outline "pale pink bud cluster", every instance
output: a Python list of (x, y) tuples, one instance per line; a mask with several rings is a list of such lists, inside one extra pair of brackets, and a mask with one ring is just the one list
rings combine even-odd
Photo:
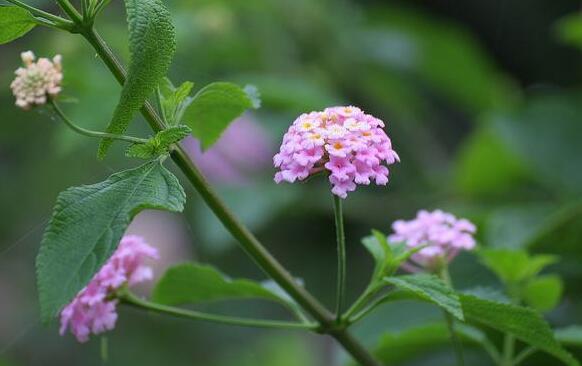
[(11, 84), (11, 88), (16, 100), (16, 105), (21, 108), (26, 110), (36, 105), (42, 105), (47, 102), (47, 98), (57, 96), (61, 90), (61, 82), (63, 78), (62, 67), (61, 63), (62, 57), (58, 54), (51, 60), (42, 57), (35, 62), (35, 56), (30, 50), (21, 54), (21, 56), (24, 66), (19, 68), (15, 71), (16, 77)]
[(116, 306), (118, 301), (112, 297), (113, 293), (123, 285), (132, 285), (152, 279), (153, 275), (152, 269), (144, 264), (144, 259), (158, 259), (158, 253), (156, 249), (146, 243), (142, 237), (133, 235), (126, 235), (121, 241), (117, 249), (107, 262), (93, 278), (87, 286), (79, 292), (72, 302), (63, 309), (60, 315), (61, 326), (59, 334), (64, 335), (68, 328), (79, 342), (87, 342), (91, 333), (98, 334), (114, 329), (117, 318)]
[(355, 106), (328, 108), (321, 112), (314, 112), (303, 114), (297, 118), (284, 136), (280, 152), (274, 156), (274, 165), (281, 170), (274, 175), (277, 183), (284, 181), (292, 183), (306, 179), (310, 175), (328, 170), (333, 194), (346, 199), (348, 192), (354, 191), (357, 184), (370, 184), (372, 180), (379, 185), (387, 185), (389, 172), (387, 166), (400, 160), (397, 154), (392, 148), (391, 141), (383, 129), (384, 122), (364, 112)]
[(419, 269), (414, 265), (418, 265), (424, 268), (433, 269), (440, 264), (449, 262), (462, 250), (470, 250), (474, 248), (476, 244), (473, 234), (476, 232), (476, 226), (466, 219), (457, 219), (454, 215), (438, 210), (431, 212), (420, 210), (415, 219), (409, 221), (401, 220), (395, 221), (392, 226), (394, 233), (388, 237), (389, 241), (395, 243), (404, 242), (411, 249), (424, 246), (421, 250), (412, 255), (408, 268), (412, 270)]

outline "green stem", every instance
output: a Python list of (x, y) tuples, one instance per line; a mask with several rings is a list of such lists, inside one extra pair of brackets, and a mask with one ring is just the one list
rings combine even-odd
[(82, 16), (72, 4), (67, 0), (56, 0), (57, 3), (66, 14), (70, 17), (73, 22), (80, 26), (84, 25)]
[(50, 99), (50, 103), (56, 113), (67, 126), (76, 132), (82, 135), (90, 137), (99, 138), (107, 138), (134, 143), (146, 143), (149, 141), (146, 139), (123, 135), (119, 135), (96, 131), (86, 129), (76, 125), (68, 118), (53, 99)]
[(75, 25), (72, 21), (65, 19), (55, 15), (36, 8), (29, 5), (18, 0), (5, 0), (17, 6), (27, 10), (35, 16), (43, 18), (55, 22), (55, 24), (59, 24), (69, 27), (67, 28), (71, 28)]
[(360, 311), (354, 315), (350, 316), (348, 323), (348, 324), (352, 324), (357, 322), (362, 319), (383, 303), (384, 303), (389, 296), (389, 294), (387, 294), (377, 298)]
[[(458, 337), (455, 329), (454, 320), (451, 314), (445, 311), (442, 312), (444, 316), (450, 336), (451, 340), (454, 350), (456, 359), (459, 366), (464, 366), (464, 358), (462, 345)], [(452, 281), (446, 264), (443, 264), (439, 274), (441, 278), (448, 286), (452, 288)]]
[[(320, 324), (319, 331), (331, 334), (362, 366), (376, 366), (380, 365), (365, 348), (344, 329), (337, 329), (333, 315), (314, 298), (304, 287), (300, 286), (286, 270), (263, 246), (256, 238), (234, 215), (226, 206), (205, 179), (181, 146), (177, 145), (176, 149), (172, 151), (171, 156), (174, 162), (182, 171), (220, 221), (239, 243), (245, 251), (257, 264), (267, 274), (280, 286)], [(125, 71), (111, 50), (95, 30), (91, 27), (84, 30), (82, 34), (92, 46), (121, 85), (125, 83)], [(165, 128), (165, 125), (150, 103), (146, 102), (141, 110), (143, 116), (153, 130), (157, 132)]]
[(506, 333), (504, 337), (503, 347), (502, 366), (513, 366), (514, 364), (513, 360), (515, 345), (515, 339), (513, 335), (509, 334)]
[(305, 323), (278, 321), (255, 319), (251, 319), (210, 314), (173, 307), (150, 302), (140, 298), (127, 291), (123, 291), (118, 297), (122, 302), (135, 307), (161, 313), (189, 319), (203, 321), (218, 323), (229, 325), (260, 328), (294, 329), (307, 330), (316, 330), (319, 325), (312, 323)]
[(539, 350), (535, 347), (531, 346), (522, 351), (517, 355), (513, 361), (513, 366), (517, 366), (522, 362), (528, 357)]
[(336, 321), (340, 322), (342, 317), (343, 303), (344, 303), (346, 282), (346, 259), (345, 236), (342, 208), (342, 199), (333, 193), (333, 196), (336, 232), (337, 248), (337, 282), (336, 315)]

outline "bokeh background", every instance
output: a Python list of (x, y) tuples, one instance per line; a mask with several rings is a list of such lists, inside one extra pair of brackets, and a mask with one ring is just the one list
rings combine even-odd
[[(388, 187), (364, 187), (351, 194), (345, 203), (348, 245), (349, 297), (355, 299), (370, 275), (373, 263), (359, 242), (373, 227), (388, 233), (393, 219), (412, 217), (419, 208), (443, 208), (478, 223), (480, 246), (520, 248), (561, 255), (561, 262), (549, 269), (565, 278), (564, 300), (545, 317), (555, 326), (582, 323), (582, 79), (580, 1), (565, 0), (427, 0), (403, 1), (283, 0), (168, 0), (178, 31), (178, 51), (171, 70), (173, 82), (194, 81), (197, 88), (217, 79), (257, 85), (262, 95), (263, 107), (233, 124), (216, 147), (201, 157), (196, 140), (184, 142), (231, 206), (284, 264), (327, 304), (332, 306), (335, 286), (335, 251), (332, 204), (326, 180), (317, 178), (305, 184), (275, 185), (270, 161), (287, 126), (299, 113), (338, 104), (355, 104), (388, 122), (387, 130), (403, 162), (392, 169)], [(103, 365), (100, 337), (81, 345), (70, 336), (59, 337), (56, 324), (46, 327), (39, 322), (33, 262), (56, 195), (66, 187), (100, 181), (113, 172), (139, 163), (124, 158), (121, 144), (102, 162), (95, 161), (97, 141), (74, 135), (41, 111), (23, 112), (15, 107), (8, 86), (20, 62), (19, 53), (31, 49), (41, 56), (63, 55), (65, 71), (64, 109), (81, 125), (103, 129), (112, 113), (121, 89), (81, 37), (38, 28), (23, 38), (0, 49), (0, 365)], [(334, 366), (345, 358), (330, 339), (291, 332), (241, 329), (172, 319), (123, 308), (116, 330), (108, 334), (108, 365), (301, 366)], [(244, 254), (187, 183), (188, 205), (183, 215), (149, 212), (139, 216), (129, 230), (140, 234), (163, 252), (158, 274), (165, 266), (189, 260), (213, 263), (230, 275), (263, 280), (264, 276)], [(384, 306), (354, 330), (372, 350), (382, 332), (404, 330), (424, 322), (441, 319), (439, 310), (426, 305), (409, 303)], [(123, 4), (115, 0), (97, 22), (98, 29), (125, 61), (128, 56)], [(496, 279), (469, 253), (456, 259), (451, 271), (457, 288), (465, 289), (481, 285), (500, 287)], [(206, 307), (217, 312), (268, 317), (284, 315), (275, 304), (237, 302)], [(404, 360), (401, 365), (446, 365), (454, 363), (448, 344)], [(470, 365), (491, 365), (482, 350), (466, 348)], [(558, 361), (537, 353), (526, 365), (555, 365)], [(139, 119), (131, 127), (134, 134), (148, 136), (149, 130)], [(33, 1), (46, 10), (58, 11), (52, 1)]]

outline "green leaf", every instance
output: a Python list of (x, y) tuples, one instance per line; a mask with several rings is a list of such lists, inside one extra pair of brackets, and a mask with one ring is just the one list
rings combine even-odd
[(460, 298), (464, 314), (467, 320), (491, 327), (499, 331), (511, 334), (521, 341), (540, 349), (554, 356), (562, 361), (567, 365), (575, 366), (580, 364), (568, 352), (561, 347), (554, 337), (553, 333), (549, 326), (536, 310), (492, 301), (479, 298), (471, 295), (461, 294)]
[(482, 262), (498, 276), (503, 282), (513, 284), (522, 281), (531, 279), (547, 266), (558, 262), (558, 257), (553, 255), (536, 255), (530, 256), (526, 251), (522, 250), (496, 249), (482, 249), (478, 253)]
[(556, 275), (547, 275), (545, 276), (538, 277), (528, 282), (523, 289), (522, 297), (526, 303), (539, 311), (543, 312), (551, 310), (557, 306), (561, 299), (563, 291), (563, 283), (560, 277)]
[(147, 143), (131, 145), (126, 152), (126, 156), (149, 160), (161, 155), (168, 153), (171, 145), (178, 142), (192, 133), (191, 132), (190, 128), (186, 126), (173, 126), (175, 127), (170, 127), (157, 133), (154, 137), (150, 138)]
[(154, 289), (152, 299), (156, 302), (168, 305), (193, 304), (195, 303), (235, 299), (265, 299), (285, 303), (285, 300), (263, 286), (259, 283), (245, 279), (240, 279), (232, 280), (227, 277), (211, 266), (192, 263), (185, 263), (169, 269), (160, 280)]
[(168, 78), (164, 78), (160, 84), (161, 109), (167, 123), (171, 126), (179, 124), (181, 120), (184, 111), (193, 100), (189, 96), (194, 85), (194, 83), (187, 81), (183, 83), (178, 87), (176, 88)]
[(564, 345), (571, 346), (582, 346), (582, 325), (572, 325), (567, 327), (555, 329), (554, 334), (557, 341)]
[[(141, 108), (157, 86), (162, 77), (166, 74), (174, 54), (176, 44), (175, 37), (175, 30), (171, 20), (171, 15), (161, 0), (125, 0), (129, 27), (129, 45), (131, 57), (127, 79), (124, 84), (119, 103), (116, 108), (112, 119), (107, 129), (107, 133), (123, 134), (137, 111)], [(112, 143), (112, 139), (104, 139), (99, 146), (98, 156), (102, 159), (106, 154), (108, 149)]]
[[(384, 365), (398, 365), (410, 360), (417, 358), (422, 355), (430, 353), (439, 349), (444, 346), (449, 347), (451, 341), (447, 326), (443, 323), (435, 323), (412, 328), (399, 332), (388, 332), (383, 334), (376, 349), (375, 354)], [(462, 342), (470, 344), (483, 344), (488, 341), (485, 334), (477, 328), (462, 324), (455, 324), (456, 332)]]
[(410, 292), (424, 300), (435, 304), (447, 311), (460, 320), (464, 320), (463, 310), (459, 301), (459, 298), (455, 291), (444, 283), (441, 279), (433, 275), (425, 274), (416, 274), (414, 275), (408, 275), (393, 277), (385, 277), (384, 281), (395, 286), (400, 289)]
[(32, 15), (27, 10), (14, 6), (0, 6), (0, 44), (5, 44), (23, 36), (35, 27), (36, 23)]
[(372, 230), (373, 235), (362, 238), (362, 243), (370, 253), (374, 259), (375, 263), (375, 267), (372, 280), (380, 280), (385, 274), (389, 263), (393, 256), (392, 250), (384, 234), (376, 230)]
[(37, 278), (42, 318), (45, 322), (57, 314), (90, 280), (112, 254), (116, 248), (132, 218), (140, 211), (147, 208), (161, 209), (176, 212), (182, 211), (185, 200), (185, 194), (176, 177), (163, 167), (160, 161), (156, 160), (145, 164), (137, 168), (116, 173), (103, 182), (91, 185), (70, 188), (60, 194), (57, 200), (52, 218), (45, 232), (37, 259)]
[[(528, 176), (528, 171), (522, 161), (507, 146), (503, 140), (493, 132), (491, 126), (485, 124), (473, 132), (470, 137), (465, 140), (459, 152), (455, 167), (455, 182), (460, 191), (469, 195), (477, 195), (489, 197), (505, 193), (522, 183)], [(497, 159), (490, 159), (494, 155)]]
[(566, 16), (558, 21), (556, 25), (556, 29), (558, 37), (566, 44), (572, 45), (582, 49), (582, 15), (578, 12)]
[(246, 110), (253, 107), (256, 103), (253, 98), (237, 85), (225, 82), (216, 82), (206, 86), (198, 92), (184, 113), (184, 123), (191, 127), (194, 135), (200, 140), (203, 148), (206, 149), (213, 145), (219, 138), (222, 133), (229, 125), (232, 121), (238, 117)]

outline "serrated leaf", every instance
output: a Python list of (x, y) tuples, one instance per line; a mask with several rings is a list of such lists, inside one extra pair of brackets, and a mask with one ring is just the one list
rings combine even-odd
[(159, 147), (167, 149), (171, 145), (178, 142), (191, 134), (191, 129), (187, 126), (173, 126), (175, 127), (170, 127), (157, 133), (153, 138), (157, 143)]
[(156, 146), (148, 141), (148, 143), (130, 145), (126, 151), (125, 156), (132, 158), (136, 158), (146, 160), (150, 160), (155, 158), (158, 154)]
[(569, 346), (582, 346), (582, 325), (572, 325), (567, 327), (555, 329), (554, 334), (557, 341), (562, 344)]
[(45, 232), (37, 259), (37, 278), (42, 320), (46, 321), (55, 316), (89, 281), (111, 255), (116, 248), (132, 218), (140, 211), (147, 208), (161, 209), (176, 212), (182, 212), (185, 200), (185, 194), (176, 177), (162, 166), (161, 162), (157, 160), (145, 164), (137, 168), (116, 173), (103, 182), (91, 185), (69, 188), (58, 196), (52, 218)]
[(556, 263), (559, 257), (552, 255), (535, 255), (531, 256), (526, 252), (522, 250), (496, 249), (483, 249), (478, 252), (481, 261), (499, 277), (504, 283), (515, 283), (532, 278), (547, 266)]
[(196, 303), (235, 299), (264, 299), (278, 302), (285, 303), (286, 301), (258, 283), (247, 279), (238, 279), (232, 280), (211, 266), (192, 263), (185, 263), (171, 268), (165, 273), (156, 286), (153, 292), (153, 301), (168, 305), (194, 304)]
[(568, 352), (561, 347), (554, 337), (553, 333), (549, 326), (536, 310), (482, 299), (471, 295), (461, 294), (459, 295), (465, 316), (468, 321), (475, 322), (488, 326), (497, 330), (511, 334), (521, 341), (538, 348), (554, 356), (562, 361), (567, 365), (576, 366), (580, 364)]
[(14, 6), (0, 6), (0, 44), (5, 44), (23, 36), (35, 27), (36, 23), (32, 15), (27, 10)]
[(402, 290), (409, 291), (424, 300), (435, 304), (450, 313), (459, 320), (464, 320), (463, 310), (457, 293), (436, 276), (427, 274), (417, 274), (413, 275), (407, 275), (391, 277), (385, 277), (383, 280), (387, 283), (391, 284)]
[[(171, 15), (161, 0), (125, 0), (129, 29), (129, 45), (131, 57), (127, 78), (124, 84), (119, 103), (116, 108), (112, 119), (107, 129), (107, 133), (123, 134), (137, 111), (141, 108), (157, 86), (159, 82), (166, 74), (174, 54), (176, 44), (174, 27), (171, 20)], [(112, 143), (112, 139), (103, 139), (100, 145), (98, 153), (99, 158), (103, 158)]]
[[(449, 346), (451, 341), (449, 332), (447, 326), (443, 323), (435, 323), (412, 328), (399, 332), (388, 332), (383, 334), (376, 349), (375, 354), (384, 365), (398, 365), (410, 360), (417, 358), (421, 355), (430, 353), (444, 346)], [(456, 324), (455, 328), (461, 342), (471, 344), (482, 344), (487, 342), (486, 335), (478, 329), (464, 324)]]
[(186, 126), (174, 126), (158, 132), (155, 136), (151, 138), (145, 143), (131, 145), (126, 152), (126, 156), (131, 157), (149, 160), (168, 152), (171, 145), (178, 142), (189, 135), (191, 132), (190, 128)]
[(194, 97), (191, 104), (184, 110), (183, 122), (192, 128), (193, 135), (200, 140), (203, 148), (206, 149), (213, 145), (219, 138), (222, 133), (229, 125), (232, 121), (241, 115), (246, 110), (253, 107), (254, 102), (244, 90), (238, 86), (234, 84), (226, 82), (216, 82), (206, 86), (197, 93)]
[(556, 275), (548, 275), (535, 278), (527, 283), (524, 287), (522, 295), (523, 299), (528, 305), (542, 312), (551, 310), (557, 306), (561, 299), (563, 291), (563, 283), (560, 277)]

